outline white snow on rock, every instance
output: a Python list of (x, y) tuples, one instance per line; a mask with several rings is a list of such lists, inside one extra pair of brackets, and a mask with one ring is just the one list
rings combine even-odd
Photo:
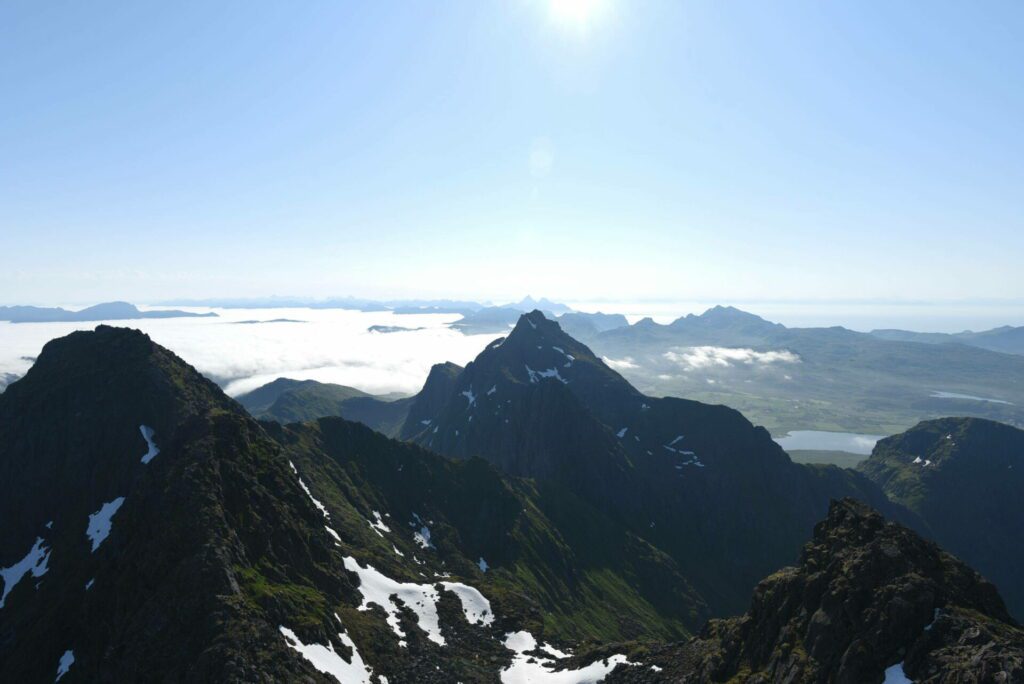
[(628, 427), (623, 427), (625, 428), (620, 429), (616, 434), (617, 437), (621, 439), (622, 438), (626, 435), (628, 431)]
[(528, 365), (524, 364), (528, 374), (531, 383), (538, 383), (540, 380), (548, 378), (554, 378), (560, 381), (564, 384), (568, 384), (568, 381), (560, 376), (558, 369), (553, 367), (546, 370), (535, 371)]
[(418, 617), (418, 626), (427, 634), (427, 638), (439, 645), (445, 645), (445, 640), (440, 631), (436, 606), (439, 595), (435, 587), (428, 584), (401, 583), (387, 577), (369, 565), (363, 569), (353, 557), (344, 557), (344, 565), (347, 570), (357, 573), (360, 581), (359, 590), (364, 599), (358, 610), (365, 611), (372, 605), (376, 605), (383, 609), (387, 615), (387, 623), (398, 637), (400, 646), (406, 646), (405, 635), (400, 625), (398, 605), (390, 598), (394, 594)]
[(74, 654), (72, 650), (66, 650), (62, 655), (59, 661), (55, 682), (60, 680), (69, 670), (75, 659)]
[(383, 537), (384, 532), (390, 533), (391, 531), (389, 527), (384, 522), (379, 511), (373, 510), (374, 521), (367, 521), (370, 526), (379, 536)]
[(283, 626), (279, 626), (279, 630), (286, 640), (291, 648), (298, 652), (316, 669), (321, 672), (332, 676), (342, 684), (371, 684), (372, 670), (362, 659), (354, 643), (344, 630), (338, 633), (339, 640), (352, 651), (351, 662), (346, 662), (330, 643), (325, 646), (315, 643), (303, 644), (293, 631)]
[[(309, 498), (320, 511), (324, 517), (326, 521), (330, 522), (330, 514), (322, 503), (313, 496), (310, 490), (301, 477), (300, 475), (298, 479), (300, 486)], [(332, 528), (328, 525), (325, 525), (325, 529), (335, 540), (336, 545), (340, 546), (341, 539), (339, 534)], [(298, 472), (293, 462), (289, 460), (289, 464), (294, 473), (298, 476)]]
[(497, 392), (497, 386), (493, 385), (491, 389), (486, 392), (487, 396), (491, 396)]
[(299, 476), (299, 484), (309, 498), (325, 517), (329, 519), (329, 513), (323, 504), (313, 496), (310, 490), (304, 481)]
[(92, 542), (92, 552), (95, 552), (100, 545), (110, 534), (112, 527), (112, 519), (123, 503), (125, 498), (122, 496), (104, 504), (101, 507), (96, 513), (90, 514), (86, 533), (88, 537)]
[(480, 557), (478, 561), (478, 566), (481, 571), (486, 573), (490, 567), (483, 557)]
[(475, 404), (476, 396), (473, 392), (471, 387), (469, 390), (461, 392), (461, 395), (467, 398), (468, 404), (467, 408), (471, 407)]
[(160, 453), (159, 449), (155, 444), (153, 440), (155, 432), (151, 427), (144, 425), (140, 425), (139, 428), (142, 435), (147, 445), (147, 451), (141, 458), (141, 462), (144, 464), (148, 464), (154, 457)]
[(430, 419), (423, 419), (425, 420), (421, 420), (421, 424), (428, 426), (432, 423), (432, 420)]
[(548, 643), (544, 643), (541, 647), (541, 649), (554, 656), (557, 658), (567, 658), (571, 656), (571, 652), (565, 652), (560, 650), (556, 648), (552, 645)]
[[(554, 658), (545, 658), (526, 654), (537, 649), (536, 639), (528, 632), (521, 631), (506, 635), (505, 646), (516, 653), (510, 666), (500, 673), (501, 683), (506, 684), (595, 684), (601, 681), (620, 664), (631, 665), (627, 660), (625, 655), (614, 655), (602, 661), (596, 661), (582, 668), (574, 670), (557, 670), (553, 669), (557, 664)], [(555, 650), (546, 646), (545, 651), (554, 655)]]
[(475, 588), (458, 582), (442, 582), (443, 589), (455, 593), (461, 601), (465, 617), (470, 624), (478, 624), (488, 625), (492, 623), (494, 618), (489, 601)]
[(433, 548), (431, 540), (431, 532), (427, 526), (415, 512), (412, 514), (416, 521), (410, 524), (410, 526), (415, 527), (418, 525), (420, 529), (414, 533), (413, 537), (415, 542), (422, 548), (425, 549)]
[(903, 663), (898, 663), (898, 664), (891, 666), (885, 670), (883, 684), (913, 684), (912, 680), (907, 677), (903, 669)]
[(684, 435), (677, 435), (679, 436), (675, 437), (672, 441), (668, 443), (668, 446), (673, 446), (684, 439)]
[(26, 574), (30, 572), (36, 578), (43, 576), (48, 570), (47, 566), (50, 553), (50, 549), (46, 548), (44, 540), (38, 536), (32, 548), (25, 557), (10, 567), (0, 569), (0, 577), (4, 581), (3, 592), (0, 596), (0, 609), (4, 606), (7, 596)]
[(93, 585), (94, 585), (95, 579), (96, 578), (92, 578), (86, 583), (85, 588), (86, 591), (90, 590)]

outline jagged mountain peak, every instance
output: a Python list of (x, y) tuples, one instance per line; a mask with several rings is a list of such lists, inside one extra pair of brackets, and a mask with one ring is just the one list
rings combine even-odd
[[(659, 654), (654, 663), (683, 677), (668, 676), (667, 681), (862, 682), (896, 681), (961, 682), (1017, 682), (1024, 674), (1024, 634), (1011, 619), (995, 587), (966, 565), (901, 525), (889, 521), (861, 502), (847, 498), (831, 502), (826, 518), (816, 525), (812, 540), (805, 545), (798, 566), (782, 568), (757, 584), (749, 611), (742, 617), (710, 621), (697, 639)], [(625, 672), (609, 681), (620, 682), (642, 681)]]
[(750, 328), (778, 329), (784, 327), (780, 324), (771, 322), (755, 314), (747, 312), (733, 306), (716, 305), (699, 314), (689, 314), (674, 321), (671, 325), (677, 327), (697, 324), (701, 325), (719, 327), (733, 327), (740, 326)]
[(983, 569), (987, 577), (999, 586), (1013, 614), (1020, 618), (1024, 615), (1024, 589), (1020, 580), (1024, 559), (1024, 547), (1020, 543), (1020, 530), (1024, 528), (1024, 507), (1019, 506), (1020, 492), (1024, 490), (1024, 431), (1008, 425), (978, 418), (944, 418), (922, 422), (904, 433), (881, 440), (868, 458), (857, 468), (884, 490), (888, 497), (912, 510), (923, 518), (935, 538), (952, 552), (974, 566)]

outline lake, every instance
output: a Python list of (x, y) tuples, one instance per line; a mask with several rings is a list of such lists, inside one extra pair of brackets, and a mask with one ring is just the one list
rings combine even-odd
[(862, 455), (869, 455), (876, 443), (885, 436), (840, 432), (818, 431), (794, 431), (774, 440), (787, 451), (800, 450), (831, 451), (842, 451)]

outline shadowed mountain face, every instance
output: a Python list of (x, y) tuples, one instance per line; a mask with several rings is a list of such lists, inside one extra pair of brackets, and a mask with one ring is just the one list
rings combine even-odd
[(711, 621), (695, 640), (674, 646), (653, 649), (643, 655), (643, 664), (659, 669), (655, 672), (623, 667), (607, 679), (608, 684), (631, 682), (842, 682), (1024, 682), (1024, 633), (1008, 614), (994, 586), (958, 560), (899, 525), (886, 522), (880, 515), (854, 500), (834, 501), (825, 520), (816, 526), (812, 541), (804, 547), (799, 566), (780, 569), (757, 586), (749, 611), (743, 617)]
[[(257, 422), (195, 370), (139, 332), (102, 326), (48, 343), (30, 372), (0, 396), (0, 545), (0, 681), (128, 681), (491, 682), (558, 677), (571, 682), (675, 674), (684, 679), (775, 668), (774, 663), (795, 662), (784, 671), (869, 673), (904, 652), (908, 675), (927, 671), (936, 664), (954, 674), (966, 661), (1018, 675), (1020, 638), (992, 588), (930, 545), (850, 503), (850, 515), (831, 514), (795, 575), (784, 572), (761, 584), (750, 617), (707, 626), (697, 649), (664, 644), (698, 630), (708, 612), (705, 594), (718, 598), (708, 572), (731, 579), (765, 561), (772, 544), (759, 539), (818, 505), (801, 503), (797, 489), (808, 488), (813, 500), (850, 482), (836, 469), (775, 469), (788, 462), (780, 451), (728, 455), (736, 444), (760, 445), (761, 433), (722, 407), (640, 408), (642, 412), (693, 411), (692, 433), (724, 419), (720, 445), (707, 433), (695, 439), (706, 480), (678, 478), (660, 487), (648, 481), (650, 465), (622, 446), (625, 436), (600, 437), (598, 459), (622, 468), (625, 491), (641, 482), (648, 500), (604, 499), (577, 479), (511, 477), (478, 458), (451, 460), (336, 417), (289, 425)], [(566, 404), (564, 430), (579, 430), (598, 408), (630, 419), (611, 399), (585, 405), (568, 387), (576, 378), (595, 391), (608, 383), (624, 403), (640, 397), (597, 364), (571, 379), (518, 380), (556, 408)], [(750, 478), (771, 494), (781, 492), (776, 477), (798, 479), (782, 516), (732, 471), (747, 460), (756, 464)], [(432, 382), (466, 400), (461, 379), (474, 367), (439, 369)], [(895, 614), (865, 607), (863, 621), (848, 623), (838, 608), (856, 601), (902, 608)], [(739, 492), (727, 505), (744, 516), (743, 526), (724, 524), (718, 479)], [(908, 637), (934, 607), (942, 610), (931, 629), (945, 648)], [(818, 634), (808, 662), (788, 634)], [(835, 659), (846, 642), (865, 644), (867, 657)], [(511, 339), (510, 350), (535, 362), (528, 345)], [(712, 541), (719, 543), (742, 564), (724, 564)], [(556, 353), (588, 364), (583, 347)], [(423, 401), (421, 408), (449, 412), (449, 402)], [(822, 621), (815, 600), (835, 627), (822, 638)], [(707, 491), (694, 508), (684, 508), (699, 486)], [(658, 422), (627, 424), (654, 432)], [(555, 343), (557, 327), (540, 331)], [(682, 485), (683, 498), (664, 496)]]
[(418, 412), (407, 420), (399, 434), (425, 447), (455, 458), (482, 457), (510, 474), (557, 484), (601, 509), (675, 560), (717, 615), (741, 610), (752, 587), (763, 575), (794, 559), (815, 522), (825, 514), (830, 497), (855, 495), (908, 521), (914, 516), (890, 506), (878, 488), (859, 474), (830, 467), (794, 465), (764, 429), (755, 427), (733, 409), (674, 398), (645, 397), (581, 343), (564, 333), (558, 324), (535, 312), (522, 316), (509, 336), (490, 345), (462, 371), (450, 368), (428, 380)]
[(570, 639), (678, 638), (699, 628), (708, 610), (673, 560), (598, 509), (563, 489), (506, 478), (480, 459), (454, 463), (413, 445), (395, 442), (357, 424), (334, 418), (286, 427), (256, 421), (186, 364), (139, 332), (103, 327), (50, 342), (28, 374), (0, 397), (0, 508), (5, 524), (0, 540), (3, 598), (0, 604), (0, 681), (52, 681), (61, 662), (73, 662), (63, 681), (131, 681), (145, 678), (214, 681), (331, 681), (295, 644), (317, 645), (343, 655), (341, 681), (371, 681), (370, 673), (397, 681), (495, 681), (514, 656), (503, 644), (503, 634), (523, 630), (558, 644)]
[(1024, 615), (1024, 508), (1020, 500), (1024, 488), (1024, 431), (992, 421), (964, 418), (948, 418), (921, 423), (909, 431), (880, 441), (869, 458), (858, 468), (882, 488), (891, 499), (916, 512), (927, 525), (931, 535), (945, 548), (980, 570), (999, 587), (1012, 611), (1019, 618)]

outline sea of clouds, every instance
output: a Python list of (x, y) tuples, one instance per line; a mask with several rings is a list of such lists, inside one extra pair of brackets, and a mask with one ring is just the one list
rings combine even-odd
[[(338, 309), (315, 310), (302, 308), (228, 309), (196, 307), (184, 309), (198, 313), (217, 312), (217, 318), (142, 319), (106, 322), (110, 325), (137, 328), (184, 359), (235, 397), (279, 377), (316, 380), (351, 386), (372, 393), (414, 393), (420, 389), (432, 364), (450, 360), (463, 366), (500, 335), (464, 335), (447, 327), (458, 315), (424, 314), (397, 315), (390, 312), (366, 312)], [(0, 379), (24, 375), (46, 342), (76, 330), (90, 330), (103, 322), (61, 323), (0, 323)], [(411, 327), (419, 330), (385, 333), (367, 331), (371, 325)], [(301, 322), (268, 322), (277, 319), (287, 319)]]

